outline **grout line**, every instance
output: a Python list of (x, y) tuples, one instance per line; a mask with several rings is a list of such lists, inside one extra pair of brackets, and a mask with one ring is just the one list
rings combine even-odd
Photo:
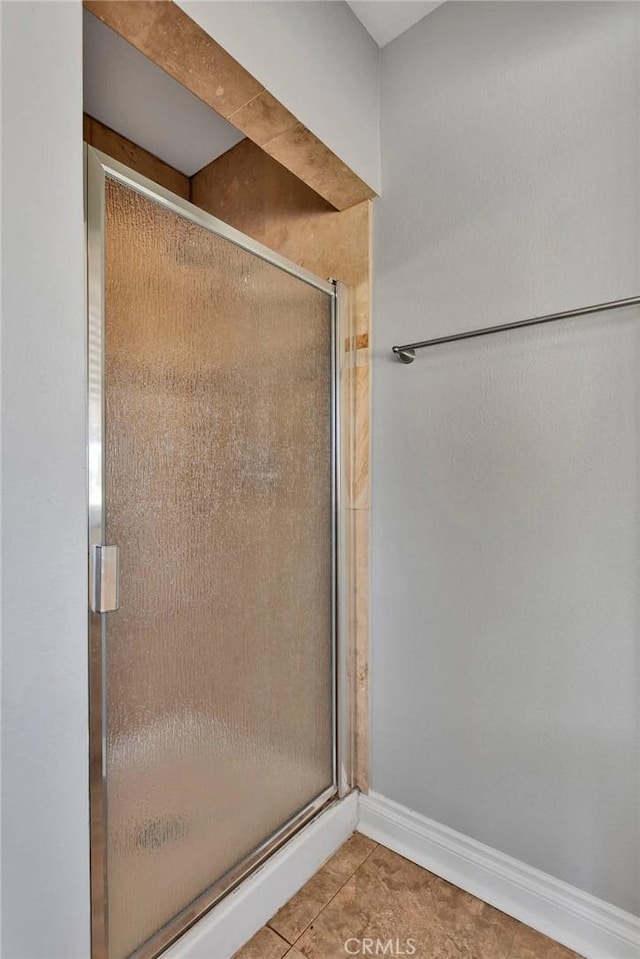
[(232, 959), (235, 959), (236, 954), (243, 955), (246, 948), (252, 940), (266, 929), (277, 937), (286, 947), (285, 951), (282, 955), (281, 959), (285, 959), (286, 955), (288, 955), (293, 945), (281, 935), (266, 924), (265, 924), (235, 953)]
[[(233, 117), (252, 104), (266, 93), (270, 93), (263, 85), (259, 92), (244, 103), (225, 118), (229, 122), (233, 125)], [(241, 129), (239, 132), (245, 133)], [(281, 106), (280, 101), (277, 101)], [(236, 129), (240, 130), (237, 126)], [(273, 99), (277, 99), (274, 96)], [(247, 136), (246, 132), (244, 136)]]
[[(267, 928), (282, 939), (290, 948), (295, 944), (290, 942), (287, 938), (271, 926), (270, 923), (270, 919), (263, 928)], [(270, 917), (273, 918), (275, 917)]]
[(351, 874), (345, 881), (331, 898), (322, 908), (308, 925), (297, 938), (292, 945), (295, 946), (306, 932), (318, 919), (355, 875), (377, 848), (380, 844), (376, 842), (374, 846), (367, 855)]
[(269, 928), (269, 930), (273, 933), (288, 947), (286, 951), (283, 955), (283, 959), (290, 950), (292, 945), (287, 939), (267, 924), (265, 928)]

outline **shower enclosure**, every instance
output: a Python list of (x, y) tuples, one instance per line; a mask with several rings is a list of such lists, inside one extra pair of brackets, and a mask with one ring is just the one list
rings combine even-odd
[(281, 843), (349, 785), (343, 757), (338, 756), (339, 726), (344, 720), (337, 694), (342, 669), (338, 641), (340, 563), (339, 485), (339, 312), (337, 286), (314, 276), (91, 148), (87, 152), (89, 371), (89, 541), (90, 551), (92, 923), (94, 959), (155, 956)]

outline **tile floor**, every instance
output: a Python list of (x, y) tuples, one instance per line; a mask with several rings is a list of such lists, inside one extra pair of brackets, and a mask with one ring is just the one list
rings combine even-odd
[(416, 959), (580, 959), (576, 954), (360, 834), (356, 832), (289, 902), (235, 955), (234, 959), (342, 959), (348, 956), (412, 956)]

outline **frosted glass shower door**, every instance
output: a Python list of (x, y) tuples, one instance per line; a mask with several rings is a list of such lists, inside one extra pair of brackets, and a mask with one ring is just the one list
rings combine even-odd
[(189, 908), (295, 818), (332, 795), (334, 788), (334, 518), (332, 344), (333, 289), (284, 270), (195, 220), (117, 177), (102, 178), (102, 285), (103, 542), (120, 550), (120, 609), (101, 616), (102, 694), (102, 809), (94, 813), (93, 842), (104, 827), (105, 936), (101, 947), (99, 923), (94, 914), (96, 954), (122, 959), (138, 951), (152, 956), (180, 926), (195, 918)]

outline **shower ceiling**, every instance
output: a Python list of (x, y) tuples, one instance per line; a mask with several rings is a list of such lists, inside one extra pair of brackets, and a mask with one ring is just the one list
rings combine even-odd
[(132, 46), (88, 12), (84, 10), (84, 111), (188, 176), (192, 175), (245, 138), (240, 132)]

